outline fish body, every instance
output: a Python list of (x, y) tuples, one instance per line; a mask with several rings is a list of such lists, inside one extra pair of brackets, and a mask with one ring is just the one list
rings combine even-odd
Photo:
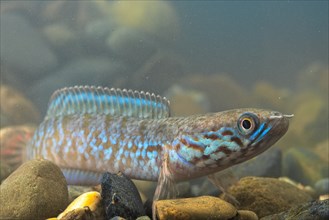
[(27, 155), (28, 159), (37, 158), (44, 158), (54, 162), (62, 169), (69, 184), (98, 184), (102, 173), (107, 172), (116, 173), (120, 171), (130, 178), (163, 182), (168, 178), (175, 181), (186, 180), (211, 174), (247, 160), (263, 152), (277, 141), (286, 133), (289, 124), (288, 117), (278, 112), (259, 109), (239, 109), (186, 117), (170, 117), (169, 102), (165, 99), (153, 94), (103, 88), (89, 87), (85, 86), (68, 88), (57, 91), (51, 98), (47, 115), (38, 128), (27, 148)]

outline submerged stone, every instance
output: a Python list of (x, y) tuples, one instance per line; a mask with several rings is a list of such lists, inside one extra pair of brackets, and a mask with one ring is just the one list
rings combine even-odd
[(116, 216), (120, 216), (126, 219), (135, 219), (140, 216), (144, 216), (145, 214), (142, 201), (138, 191), (136, 187), (131, 180), (121, 173), (116, 174), (112, 174), (107, 172), (103, 176), (101, 185), (102, 189), (101, 195), (102, 197), (106, 215), (106, 219), (110, 219)]
[(229, 188), (228, 192), (238, 200), (240, 204), (240, 209), (250, 210), (256, 213), (260, 217), (262, 217), (276, 213), (289, 209), (295, 205), (302, 204), (312, 199), (311, 196), (302, 190), (286, 182), (276, 179), (272, 178), (250, 177), (245, 177), (240, 180), (237, 184)]
[(30, 219), (41, 220), (58, 215), (63, 210), (64, 210), (68, 202), (68, 192), (65, 178), (60, 169), (56, 165), (49, 161), (41, 159), (36, 160), (32, 160), (25, 163), (9, 176), (0, 186), (0, 202), (1, 206), (0, 219)]

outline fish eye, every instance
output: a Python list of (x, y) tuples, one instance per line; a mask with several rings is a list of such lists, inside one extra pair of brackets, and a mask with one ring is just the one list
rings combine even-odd
[(258, 120), (257, 116), (251, 113), (243, 113), (238, 120), (238, 128), (240, 133), (244, 135), (246, 135), (250, 134), (255, 130), (257, 125), (258, 125)]

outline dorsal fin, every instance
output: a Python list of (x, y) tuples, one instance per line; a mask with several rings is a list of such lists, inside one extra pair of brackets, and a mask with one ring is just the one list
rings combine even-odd
[(123, 89), (119, 89), (103, 87), (87, 86), (75, 86), (61, 89), (54, 92), (50, 99), (46, 118), (64, 115), (79, 114), (108, 114), (114, 116), (124, 116), (142, 118), (165, 118), (170, 116), (169, 101), (164, 97), (146, 92), (141, 91), (141, 92)]

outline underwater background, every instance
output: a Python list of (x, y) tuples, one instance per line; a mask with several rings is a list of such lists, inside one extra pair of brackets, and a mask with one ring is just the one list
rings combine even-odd
[[(1, 146), (14, 146), (30, 138), (35, 128), (42, 120), (47, 109), (48, 100), (54, 91), (67, 86), (84, 85), (102, 86), (147, 91), (164, 96), (170, 100), (172, 115), (183, 116), (246, 107), (273, 109), (288, 114), (293, 114), (288, 132), (274, 147), (275, 153), (280, 152), (279, 167), (275, 177), (286, 176), (299, 183), (315, 188), (319, 194), (328, 194), (329, 186), (328, 72), (328, 1), (104, 1), (0, 1), (0, 53), (1, 63), (0, 106)], [(9, 165), (1, 163), (1, 181), (19, 165), (14, 162)], [(248, 175), (255, 174), (247, 170)]]

